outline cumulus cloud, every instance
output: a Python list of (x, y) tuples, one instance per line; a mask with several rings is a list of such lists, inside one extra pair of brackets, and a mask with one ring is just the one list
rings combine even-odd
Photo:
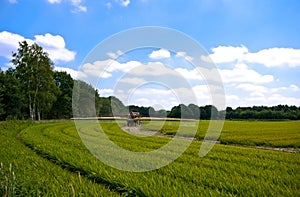
[(213, 53), (208, 56), (201, 56), (201, 59), (205, 61), (210, 62), (211, 59), (215, 64), (222, 63), (232, 62), (238, 60), (243, 60), (244, 56), (248, 53), (248, 49), (244, 46), (237, 47), (229, 46), (219, 46), (217, 47), (212, 49), (212, 51)]
[(235, 94), (229, 93), (226, 97), (227, 102), (227, 106), (235, 107), (242, 106), (248, 106), (259, 105), (272, 106), (280, 104), (296, 105), (300, 104), (300, 98), (295, 98), (291, 92), (298, 91), (298, 87), (294, 84), (287, 86), (272, 87), (268, 87), (268, 85), (255, 84), (251, 83), (241, 83), (234, 86), (226, 86), (227, 92), (235, 92)]
[(292, 85), (286, 87), (284, 86), (272, 88), (266, 86), (254, 84), (246, 83), (241, 83), (243, 84), (238, 84), (235, 88), (243, 90), (251, 93), (249, 94), (255, 96), (258, 94), (259, 95), (273, 93), (281, 93), (284, 91), (291, 91), (295, 92), (299, 91), (299, 89), (296, 85), (292, 84)]
[(100, 88), (99, 90), (98, 88), (98, 93), (99, 93), (101, 97), (105, 97), (112, 96), (112, 95), (114, 91), (113, 89), (105, 88)]
[(176, 71), (184, 77), (184, 78), (194, 80), (203, 80), (202, 76), (201, 75), (198, 70), (194, 69), (193, 70), (189, 70), (185, 68), (176, 68), (175, 71)]
[(191, 61), (195, 58), (192, 57), (187, 55), (186, 52), (180, 51), (182, 52), (177, 52), (175, 56), (177, 57), (181, 57), (189, 61)]
[(18, 34), (13, 33), (5, 31), (1, 32), (0, 33), (0, 56), (3, 56), (9, 59), (11, 58), (12, 52), (16, 52), (18, 47), (19, 47), (19, 42), (21, 42), (25, 40), (29, 44), (37, 43), (38, 45), (42, 46), (44, 50), (48, 53), (51, 60), (55, 62), (58, 61), (64, 61), (66, 62), (74, 60), (76, 53), (65, 48), (65, 42), (62, 36), (58, 35), (54, 36), (48, 33), (44, 35), (34, 35), (35, 39), (33, 40), (24, 38), (24, 37)]
[(108, 78), (112, 76), (112, 74), (111, 73), (115, 71), (127, 72), (140, 65), (141, 65), (141, 63), (137, 61), (130, 61), (123, 63), (119, 63), (119, 62), (112, 59), (106, 59), (108, 60), (96, 61), (92, 63), (86, 63), (82, 66), (80, 70), (81, 74), (83, 74), (84, 77), (95, 77)]
[(250, 82), (255, 84), (260, 83), (269, 83), (274, 81), (274, 77), (271, 75), (263, 75), (253, 70), (249, 69), (247, 65), (245, 64), (236, 64), (234, 68), (235, 69), (220, 69), (220, 72), (223, 82), (228, 83), (235, 82), (239, 83), (244, 82)]
[(155, 50), (151, 52), (153, 53), (149, 54), (149, 58), (154, 59), (161, 59), (170, 58), (171, 55), (169, 51), (165, 49), (158, 49), (160, 50)]
[[(185, 68), (176, 68), (175, 70), (185, 78), (191, 80), (204, 81), (202, 80), (209, 81), (217, 81), (227, 83), (238, 83), (249, 82), (257, 84), (265, 83), (269, 83), (274, 81), (274, 77), (271, 75), (263, 75), (251, 69), (245, 64), (236, 64), (233, 69), (209, 69), (201, 67), (196, 68), (191, 70), (189, 70)], [(216, 76), (220, 73), (221, 79)]]
[(213, 53), (208, 56), (201, 56), (201, 59), (208, 62), (212, 61), (217, 64), (222, 63), (236, 62), (253, 63), (261, 64), (267, 67), (273, 67), (286, 66), (293, 67), (300, 66), (300, 49), (286, 48), (274, 48), (264, 49), (257, 52), (249, 52), (245, 46), (236, 47), (230, 46), (219, 46), (212, 49)]
[(55, 66), (54, 69), (56, 71), (63, 72), (63, 71), (68, 73), (69, 74), (70, 74), (73, 79), (77, 79), (78, 77), (78, 71), (70, 68), (64, 67)]
[(266, 49), (259, 51), (256, 53), (248, 53), (245, 57), (245, 61), (252, 63), (256, 63), (264, 65), (268, 67), (272, 67), (285, 66), (293, 67), (300, 66), (300, 49), (284, 48), (269, 48), (271, 49)]
[(27, 44), (33, 44), (33, 41), (29, 39), (25, 39), (23, 36), (9, 32), (5, 31), (1, 32), (0, 33), (0, 56), (1, 56), (5, 57), (9, 59), (12, 57), (12, 53), (17, 51), (18, 45), (19, 47), (19, 42), (21, 42), (25, 40), (29, 43)]
[(188, 80), (207, 81), (222, 82), (222, 78), (220, 77), (220, 73), (218, 69), (214, 68), (210, 69), (202, 67), (198, 67), (191, 70), (189, 70), (185, 68), (176, 68), (175, 71), (176, 71), (186, 79)]
[(44, 48), (50, 56), (51, 60), (56, 61), (70, 61), (74, 59), (76, 54), (74, 51), (71, 51), (65, 48), (65, 42), (62, 36), (58, 35), (54, 36), (48, 33), (44, 34), (46, 35), (36, 35), (35, 38), (35, 43), (36, 43)]

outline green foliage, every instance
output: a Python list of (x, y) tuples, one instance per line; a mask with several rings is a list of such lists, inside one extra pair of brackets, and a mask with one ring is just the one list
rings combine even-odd
[(52, 63), (47, 54), (39, 45), (35, 44), (29, 46), (25, 40), (19, 44), (18, 52), (13, 54), (12, 62), (16, 67), (16, 76), (20, 81), (24, 95), (26, 95), (31, 119), (33, 120), (37, 119), (40, 120), (43, 112), (46, 112), (50, 110), (53, 103), (56, 99), (56, 96), (59, 95), (59, 90), (54, 82), (53, 77), (53, 68)]
[[(0, 117), (4, 116), (2, 115), (5, 114), (3, 99), (4, 91), (3, 83), (1, 81), (0, 86)], [(0, 78), (1, 80), (4, 76), (3, 72), (0, 70)]]
[[(25, 101), (25, 99), (22, 93), (22, 89), (20, 81), (15, 77), (16, 72), (12, 69), (8, 69), (5, 73), (1, 71), (0, 72), (0, 85), (1, 83), (0, 92), (0, 105), (2, 104), (2, 109), (3, 111), (1, 116), (1, 111), (0, 113), (0, 120), (11, 119), (21, 119), (26, 118), (26, 113), (23, 112), (26, 106), (24, 105)], [(0, 106), (0, 111), (2, 110)]]
[(65, 72), (56, 72), (58, 71), (54, 72), (54, 80), (61, 93), (57, 98), (57, 99), (53, 104), (48, 116), (53, 119), (68, 119), (72, 117), (72, 93), (73, 89), (74, 81), (70, 75)]
[(243, 107), (238, 107), (237, 109), (233, 110), (232, 108), (228, 107), (226, 110), (226, 118), (229, 119), (281, 119), (286, 119), (295, 120), (300, 119), (300, 107), (284, 105), (279, 105), (270, 107), (263, 106)]
[(113, 96), (109, 96), (111, 97), (100, 97), (100, 106), (99, 110), (98, 115), (103, 117), (108, 116), (123, 116), (128, 114), (129, 112), (128, 110), (121, 101), (117, 98)]
[(97, 113), (99, 110), (99, 103), (98, 98), (99, 100), (99, 95), (97, 91), (90, 85), (83, 81), (77, 80), (75, 82), (74, 80), (74, 85), (72, 97), (72, 102), (73, 116), (76, 117), (95, 117)]

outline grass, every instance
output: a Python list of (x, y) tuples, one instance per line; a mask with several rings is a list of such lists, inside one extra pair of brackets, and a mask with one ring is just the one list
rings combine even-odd
[(18, 134), (22, 129), (30, 129), (41, 128), (51, 126), (42, 124), (40, 125), (29, 122), (1, 122), (0, 125), (0, 161), (2, 164), (1, 171), (2, 175), (0, 178), (0, 196), (120, 196), (118, 192), (111, 191), (108, 187), (96, 183), (91, 179), (81, 176), (79, 172), (72, 172), (65, 170), (63, 166), (57, 165), (50, 160), (42, 157), (22, 143)]
[[(13, 150), (26, 150), (28, 155), (32, 155), (32, 161), (37, 165), (27, 173), (20, 171), (20, 164), (14, 164), (16, 171), (17, 179), (21, 182), (16, 184), (18, 188), (26, 188), (40, 194), (58, 194), (55, 191), (64, 190), (65, 194), (72, 193), (71, 183), (75, 191), (80, 190), (82, 195), (89, 196), (94, 195), (83, 189), (89, 184), (94, 187), (99, 187), (107, 195), (115, 195), (117, 190), (117, 194), (137, 196), (300, 196), (300, 155), (296, 153), (289, 153), (229, 146), (223, 145), (216, 145), (205, 157), (199, 158), (198, 153), (201, 145), (201, 141), (193, 141), (190, 147), (177, 159), (171, 164), (156, 170), (141, 173), (121, 171), (106, 165), (97, 159), (86, 149), (77, 133), (74, 123), (69, 122), (58, 123), (38, 124), (23, 129), (19, 136), (23, 144), (17, 143), (21, 148), (14, 147)], [(143, 151), (147, 152), (163, 146), (169, 142), (170, 138), (153, 136), (147, 137), (136, 137), (122, 131), (118, 125), (113, 122), (102, 121), (101, 125), (111, 140), (116, 144), (128, 150), (139, 152)], [(234, 133), (232, 139), (238, 139), (245, 134), (248, 139), (256, 139), (252, 136), (266, 133), (262, 138), (271, 141), (271, 126), (266, 123), (248, 122), (232, 122), (225, 122), (224, 131), (221, 136), (221, 140), (228, 138)], [(279, 130), (289, 136), (298, 126), (299, 122), (287, 122), (285, 126), (278, 123), (276, 132), (280, 134)], [(82, 136), (94, 143), (99, 134), (94, 127), (80, 128)], [(118, 158), (118, 155), (109, 155), (110, 147), (100, 143), (94, 148), (100, 148), (112, 158)], [(13, 152), (5, 152), (0, 158), (6, 158), (6, 163), (11, 162)], [(197, 137), (203, 135), (201, 130), (207, 126), (209, 122), (201, 122)], [(288, 140), (288, 145), (298, 143), (298, 131), (295, 136), (290, 138), (296, 141)], [(19, 157), (20, 162), (29, 168), (31, 163)], [(164, 126), (171, 131), (177, 126), (172, 123)], [(158, 125), (148, 123), (143, 128), (152, 129)], [(78, 173), (86, 182), (78, 185)], [(46, 187), (41, 183), (44, 179), (48, 180)], [(255, 134), (247, 136), (246, 134), (255, 131)], [(263, 128), (250, 129), (258, 126)], [(189, 125), (185, 125), (187, 132)], [(16, 139), (10, 138), (11, 142)], [(158, 156), (164, 158), (163, 154)], [(56, 176), (65, 173), (63, 176)], [(248, 142), (245, 140), (240, 143)], [(70, 183), (71, 179), (75, 182)]]
[[(225, 121), (219, 140), (223, 144), (236, 144), (254, 146), (283, 147), (300, 148), (300, 121)], [(166, 122), (163, 124), (160, 122), (153, 121), (147, 123), (143, 125), (142, 129), (147, 130), (155, 130), (167, 135), (175, 135), (179, 125), (179, 122)], [(203, 120), (205, 121), (200, 121), (196, 136), (195, 137), (200, 140), (203, 140), (206, 132), (209, 125), (209, 121)], [(190, 130), (194, 126), (192, 122), (186, 122), (184, 128), (183, 128), (185, 136), (191, 136)]]

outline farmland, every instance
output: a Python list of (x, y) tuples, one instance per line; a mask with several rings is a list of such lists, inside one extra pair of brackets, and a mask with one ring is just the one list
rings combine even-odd
[[(95, 128), (91, 127), (81, 128), (83, 135), (79, 136), (73, 121), (35, 123), (27, 122), (1, 122), (0, 127), (1, 149), (0, 160), (3, 164), (0, 180), (0, 194), (15, 194), (23, 196), (116, 196), (124, 195), (129, 196), (300, 196), (300, 153), (293, 153), (244, 147), (239, 145), (280, 147), (300, 149), (300, 121), (265, 122), (245, 121), (226, 121), (219, 140), (221, 144), (216, 144), (212, 150), (204, 157), (199, 157), (199, 149), (209, 123), (208, 121), (200, 121), (200, 126), (196, 135), (196, 140), (192, 141), (190, 146), (178, 159), (166, 166), (155, 170), (144, 172), (134, 172), (118, 170), (105, 164), (93, 156), (81, 141), (80, 137), (85, 137), (91, 141), (99, 134)], [(159, 148), (171, 141), (171, 138), (162, 136), (148, 136), (144, 137), (133, 135), (123, 131), (119, 126), (126, 122), (100, 121), (101, 126), (110, 140), (119, 146), (131, 151), (140, 152), (146, 152)], [(178, 126), (177, 122), (167, 122), (163, 124), (154, 121), (143, 123), (142, 130), (153, 131), (159, 131), (164, 134), (174, 135)], [(184, 126), (185, 136), (189, 136), (189, 122)], [(104, 151), (109, 149), (105, 144), (100, 146)], [(227, 144), (236, 144), (233, 146)]]

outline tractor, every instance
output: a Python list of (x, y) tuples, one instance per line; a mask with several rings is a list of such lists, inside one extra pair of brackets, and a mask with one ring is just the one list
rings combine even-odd
[(140, 120), (141, 116), (139, 112), (135, 112), (131, 110), (130, 111), (129, 115), (128, 113), (127, 122), (127, 126), (130, 127), (134, 126), (138, 126), (142, 123), (141, 122)]

